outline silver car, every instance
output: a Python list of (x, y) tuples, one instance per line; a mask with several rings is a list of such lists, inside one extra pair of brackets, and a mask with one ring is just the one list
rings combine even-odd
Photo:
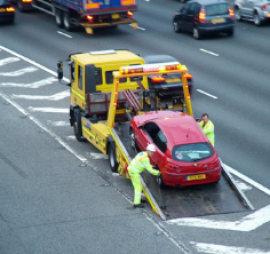
[(240, 21), (244, 19), (250, 20), (254, 22), (254, 24), (258, 26), (260, 25), (267, 20), (270, 20), (270, 0), (235, 0), (234, 4), (235, 16), (236, 20)]

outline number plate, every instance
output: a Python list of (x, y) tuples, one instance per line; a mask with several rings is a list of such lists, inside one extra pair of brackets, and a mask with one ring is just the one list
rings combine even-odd
[(6, 9), (4, 8), (0, 8), (0, 12), (6, 12)]
[(216, 19), (212, 19), (212, 22), (213, 24), (225, 22), (225, 19), (223, 18), (218, 18)]
[(117, 14), (112, 14), (112, 19), (119, 19), (120, 18), (119, 14), (115, 13)]
[(172, 78), (170, 79), (166, 79), (166, 83), (174, 83), (181, 82), (181, 79), (179, 78)]
[(207, 178), (206, 177), (206, 175), (205, 174), (201, 174), (199, 175), (195, 175), (187, 176), (187, 181), (200, 180)]

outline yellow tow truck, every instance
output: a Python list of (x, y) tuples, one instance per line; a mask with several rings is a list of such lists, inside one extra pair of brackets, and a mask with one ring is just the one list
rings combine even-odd
[[(119, 129), (129, 127), (128, 123), (131, 117), (135, 114), (141, 114), (148, 111), (159, 110), (177, 110), (185, 111), (189, 115), (193, 115), (187, 79), (186, 75), (187, 71), (187, 67), (177, 62), (146, 64), (140, 64), (139, 61), (143, 62), (142, 58), (136, 56), (136, 61), (131, 62), (127, 65), (120, 66), (120, 62), (116, 64), (102, 64), (102, 60), (98, 63), (87, 66), (86, 55), (70, 55), (71, 81), (69, 85), (71, 90), (70, 122), (73, 127), (78, 141), (87, 140), (103, 153), (108, 154), (110, 166), (113, 172), (118, 172), (120, 176), (124, 175), (129, 178), (127, 168), (133, 157), (134, 153), (123, 139), (123, 135), (118, 135)], [(153, 179), (145, 178), (141, 175), (141, 180), (145, 195), (154, 212), (158, 214), (164, 221), (169, 214), (173, 219), (179, 217), (184, 209), (181, 199), (181, 194), (166, 189), (161, 191), (156, 183), (153, 188)], [(158, 98), (153, 98), (149, 89), (147, 82), (147, 76), (162, 74), (170, 74), (173, 73), (180, 73), (183, 85), (183, 91), (181, 99), (176, 96), (176, 102), (169, 106), (168, 104), (162, 105)], [(103, 79), (110, 75), (110, 84), (105, 84), (95, 78), (97, 73)], [(63, 76), (63, 62), (58, 62), (58, 76), (60, 80)], [(249, 204), (242, 192), (236, 186), (235, 188), (238, 195), (245, 204)], [(228, 192), (226, 188), (231, 185), (232, 180), (229, 174), (225, 171), (226, 179), (228, 178), (230, 182), (224, 190)], [(87, 74), (92, 81), (91, 90), (87, 82)], [(167, 209), (169, 206), (173, 207), (173, 213), (169, 213)], [(236, 202), (228, 194), (228, 202)], [(206, 193), (211, 196), (213, 189)], [(164, 205), (169, 200), (170, 204)], [(110, 73), (106, 77), (106, 72)], [(236, 209), (243, 208), (238, 206)]]

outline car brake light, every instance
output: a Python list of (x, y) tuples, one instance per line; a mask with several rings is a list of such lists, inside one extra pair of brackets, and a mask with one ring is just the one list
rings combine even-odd
[(192, 74), (188, 73), (185, 73), (184, 77), (187, 79), (192, 79)]
[(267, 9), (267, 5), (265, 4), (264, 5), (263, 3), (262, 10), (266, 10)]
[(88, 14), (87, 19), (90, 23), (93, 23), (94, 19), (94, 17), (89, 15)]
[(33, 1), (31, 0), (22, 0), (22, 2), (27, 3), (29, 3)]
[(205, 10), (201, 10), (199, 14), (199, 18), (200, 22), (204, 23), (206, 18), (206, 14)]
[(166, 80), (164, 79), (166, 78), (159, 76), (155, 76), (157, 77), (152, 77), (151, 80), (151, 82), (156, 83), (160, 83)]
[(234, 19), (234, 15), (235, 15), (233, 10), (230, 6), (229, 8), (229, 12), (231, 20), (232, 19)]
[(130, 18), (132, 17), (134, 13), (132, 11), (128, 11), (127, 13), (127, 17)]
[(5, 9), (7, 10), (5, 11), (10, 12), (15, 12), (15, 9), (12, 7), (10, 7)]

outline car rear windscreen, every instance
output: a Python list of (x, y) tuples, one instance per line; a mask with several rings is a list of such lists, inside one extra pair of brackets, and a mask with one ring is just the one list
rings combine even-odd
[(207, 16), (211, 16), (224, 15), (229, 14), (228, 6), (225, 2), (224, 4), (219, 4), (209, 5), (205, 7), (206, 15)]

